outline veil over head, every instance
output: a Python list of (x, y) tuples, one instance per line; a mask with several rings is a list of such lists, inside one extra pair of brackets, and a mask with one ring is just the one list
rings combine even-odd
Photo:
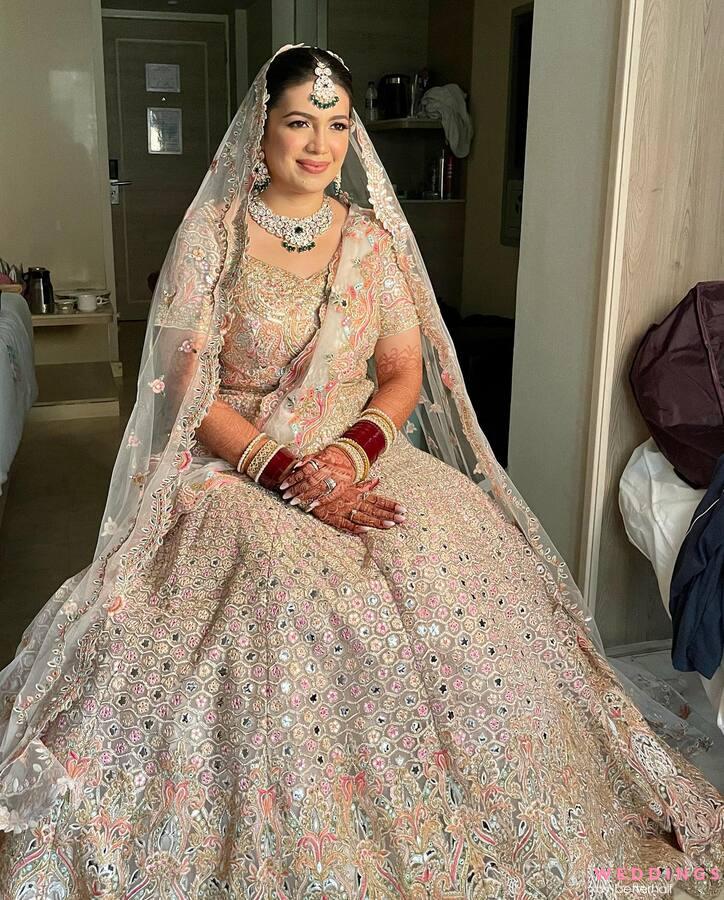
[[(226, 471), (239, 478), (227, 462), (194, 455), (195, 432), (217, 395), (220, 377), (219, 354), (234, 314), (233, 289), (247, 258), (246, 213), (262, 143), (269, 99), (266, 72), (274, 57), (300, 44), (282, 46), (260, 69), (233, 119), (192, 202), (173, 237), (153, 294), (138, 376), (137, 397), (117, 454), (93, 559), (87, 567), (64, 582), (25, 629), (14, 660), (0, 673), (0, 830), (20, 831), (35, 824), (61, 792), (74, 784), (70, 774), (40, 739), (44, 728), (79, 696), (83, 679), (93, 668), (99, 633), (110, 622), (135, 574), (148, 564), (183, 511), (183, 490)], [(491, 496), (508, 519), (521, 529), (550, 599), (580, 624), (578, 641), (584, 652), (603, 651), (600, 635), (564, 560), (497, 460), (479, 426), (418, 245), (360, 117), (353, 108), (342, 181), (348, 201), (370, 209), (392, 239), (396, 258), (419, 314), (424, 365), (423, 390), (406, 430), (420, 427), (428, 452), (463, 472)], [(706, 745), (706, 741), (661, 704), (646, 695), (619, 671), (618, 675), (651, 723), (687, 751)]]

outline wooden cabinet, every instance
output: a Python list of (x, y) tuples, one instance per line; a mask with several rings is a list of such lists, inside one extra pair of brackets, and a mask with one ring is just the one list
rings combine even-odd
[[(376, 149), (398, 194), (399, 201), (416, 238), (438, 300), (459, 308), (462, 289), (463, 253), (465, 234), (465, 201), (462, 193), (465, 159), (455, 159), (459, 169), (455, 184), (458, 196), (450, 199), (426, 199), (417, 195), (422, 193), (431, 166), (438, 160), (443, 146), (444, 133), (440, 119), (402, 118), (372, 121), (365, 126), (374, 141)], [(399, 197), (400, 193), (413, 195)]]
[[(468, 96), (471, 88), (474, 0), (403, 0), (393, 3), (387, 0), (327, 0), (325, 45), (340, 54), (352, 73), (355, 86), (354, 105), (361, 115), (365, 107), (364, 96), (369, 80), (377, 82), (386, 73), (414, 73), (427, 66), (433, 86), (456, 82)], [(464, 234), (467, 188), (467, 159), (456, 159), (459, 170), (456, 200), (423, 200), (421, 194), (430, 167), (442, 151), (444, 136), (441, 120), (403, 118), (364, 123), (376, 150), (397, 192), (406, 192), (400, 202), (417, 239), (436, 294), (455, 307), (460, 308), (462, 289)], [(357, 198), (363, 205), (367, 198)]]
[[(89, 312), (32, 314), (35, 352), (35, 368), (38, 385), (38, 398), (28, 414), (28, 420), (69, 419), (119, 415), (119, 396), (110, 360), (110, 330), (114, 323), (114, 311), (110, 308)], [(108, 352), (105, 359), (98, 359), (97, 342), (92, 339), (97, 327), (105, 327), (109, 332)]]

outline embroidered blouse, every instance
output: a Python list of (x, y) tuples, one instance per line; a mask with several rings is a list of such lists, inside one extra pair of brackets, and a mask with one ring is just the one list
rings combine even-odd
[[(218, 397), (259, 427), (264, 427), (257, 421), (265, 398), (270, 399), (293, 360), (301, 353), (324, 321), (330, 291), (342, 253), (344, 237), (327, 266), (311, 276), (303, 277), (253, 256), (248, 257), (235, 289), (233, 314), (219, 358), (220, 380)], [(355, 419), (374, 391), (374, 383), (368, 376), (368, 364), (378, 340), (409, 329), (420, 322), (413, 299), (398, 264), (390, 236), (369, 211), (353, 208), (350, 215), (354, 217), (345, 228), (346, 233), (367, 239), (372, 250), (361, 259), (351, 261), (359, 275), (353, 290), (342, 299), (347, 315), (346, 340), (330, 363), (330, 376), (340, 382), (332, 407), (325, 414), (324, 421), (309, 440), (299, 442), (299, 451), (314, 452), (339, 436)], [(212, 455), (199, 441), (194, 450), (194, 455)]]
[[(283, 268), (249, 256), (237, 286), (234, 318), (225, 337), (220, 359), (220, 380), (219, 397), (251, 421), (256, 421), (264, 398), (274, 391), (291, 361), (303, 350), (323, 321), (331, 287), (343, 246), (341, 241), (327, 266), (311, 276), (301, 277)], [(374, 384), (368, 377), (368, 361), (373, 354), (377, 340), (406, 330), (420, 323), (416, 308), (396, 259), (389, 234), (374, 220), (358, 215), (360, 221), (349, 226), (370, 230), (377, 251), (366, 255), (359, 267), (362, 290), (347, 301), (352, 339), (339, 351), (330, 370), (341, 383), (326, 425), (316, 437), (315, 444), (321, 446), (338, 436), (354, 420), (373, 392)]]

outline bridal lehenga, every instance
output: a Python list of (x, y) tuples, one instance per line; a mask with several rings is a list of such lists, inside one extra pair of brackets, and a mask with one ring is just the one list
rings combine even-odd
[[(305, 278), (246, 254), (242, 238), (233, 276), (206, 303), (190, 304), (189, 278), (169, 280), (184, 261), (203, 278), (215, 268), (213, 232), (192, 215), (173, 245), (151, 320), (158, 336), (144, 350), (137, 402), (113, 478), (126, 480), (108, 509), (94, 563), (62, 586), (26, 631), (14, 662), (0, 676), (5, 702), (0, 833), (0, 897), (16, 900), (74, 898), (320, 900), (619, 897), (615, 869), (662, 872), (659, 884), (689, 871), (685, 889), (697, 898), (715, 898), (724, 854), (724, 798), (686, 757), (654, 732), (605, 658), (562, 562), (466, 417), (467, 401), (440, 327), (421, 298), (420, 264), (408, 232), (395, 230), (377, 177), (370, 178), (372, 207), (350, 201), (341, 241), (327, 268)], [(376, 340), (417, 325), (426, 337), (426, 381), (420, 416), (429, 450), (417, 449), (403, 430), (373, 467), (381, 491), (407, 507), (406, 524), (357, 536), (337, 531), (233, 470), (188, 436), (214, 394), (303, 453), (323, 447), (352, 423), (375, 389), (367, 368)], [(172, 404), (173, 385), (184, 382), (176, 416), (160, 415), (155, 401)], [(444, 461), (443, 438), (462, 454), (458, 466)], [(374, 160), (360, 125), (358, 136), (372, 173)]]

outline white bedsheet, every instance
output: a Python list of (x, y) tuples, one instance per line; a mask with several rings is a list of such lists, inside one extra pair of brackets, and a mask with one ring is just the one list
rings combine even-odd
[(35, 374), (32, 320), (26, 300), (19, 294), (2, 292), (0, 299), (0, 495), (7, 480), (9, 470), (21, 439), (26, 414), (37, 398), (38, 388)]
[[(619, 504), (628, 538), (651, 563), (656, 575), (664, 607), (669, 616), (669, 591), (674, 565), (695, 510), (706, 490), (691, 488), (676, 475), (672, 466), (650, 438), (633, 452), (619, 482)], [(700, 675), (702, 684), (716, 714), (718, 728), (724, 733), (724, 669), (721, 665), (710, 680)]]

